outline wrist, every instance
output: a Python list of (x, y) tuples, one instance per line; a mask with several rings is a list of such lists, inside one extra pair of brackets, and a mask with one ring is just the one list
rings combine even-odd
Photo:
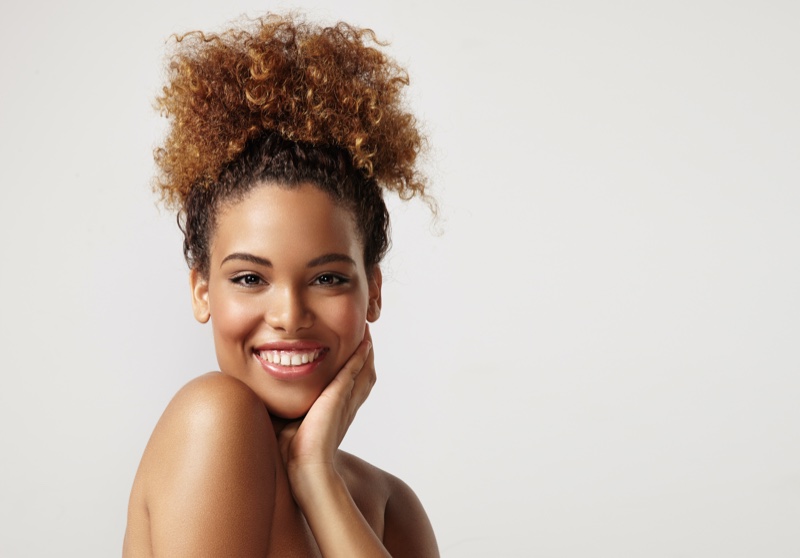
[(302, 508), (304, 503), (319, 499), (323, 494), (329, 494), (344, 485), (344, 481), (331, 463), (318, 463), (292, 464), (287, 471), (291, 488), (296, 501)]
[(331, 463), (315, 463), (294, 466), (289, 479), (295, 500), (305, 517), (323, 556), (330, 557), (385, 557), (389, 556), (384, 546), (355, 503), (344, 480)]

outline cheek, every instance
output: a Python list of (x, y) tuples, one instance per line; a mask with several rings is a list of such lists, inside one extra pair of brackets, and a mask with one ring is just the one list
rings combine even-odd
[(209, 298), (212, 326), (215, 338), (222, 339), (232, 339), (245, 337), (263, 317), (257, 312), (257, 305), (238, 302), (231, 297), (214, 297), (210, 291)]
[(328, 305), (318, 316), (318, 320), (323, 321), (326, 327), (336, 333), (342, 344), (341, 350), (347, 359), (353, 353), (364, 336), (366, 324), (366, 314), (367, 306), (366, 301), (360, 297), (347, 300), (339, 300), (334, 304)]

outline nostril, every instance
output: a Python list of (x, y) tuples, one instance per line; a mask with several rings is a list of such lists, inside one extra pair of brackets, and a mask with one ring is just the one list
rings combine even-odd
[(290, 333), (302, 329), (310, 327), (313, 323), (313, 314), (303, 298), (302, 293), (287, 289), (280, 292), (275, 292), (275, 295), (266, 307), (264, 317), (265, 322), (271, 327), (276, 330)]

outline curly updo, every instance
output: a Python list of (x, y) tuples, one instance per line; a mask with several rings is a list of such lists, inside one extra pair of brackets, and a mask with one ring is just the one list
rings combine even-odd
[(418, 195), (426, 199), (425, 180), (415, 165), (424, 142), (414, 117), (404, 109), (401, 92), (408, 83), (407, 72), (375, 47), (380, 45), (372, 31), (341, 23), (327, 28), (308, 23), (296, 15), (268, 16), (214, 35), (197, 31), (176, 37), (175, 47), (169, 59), (167, 84), (156, 102), (162, 113), (169, 118), (170, 128), (162, 146), (154, 152), (159, 171), (155, 186), (165, 204), (178, 211), (178, 222), (184, 234), (184, 254), (190, 267), (207, 276), (211, 241), (220, 204), (241, 200), (252, 188), (267, 181), (289, 188), (311, 183), (352, 211), (364, 248), (364, 260), (367, 271), (380, 262), (389, 246), (389, 219), (382, 192), (385, 188), (405, 199)]

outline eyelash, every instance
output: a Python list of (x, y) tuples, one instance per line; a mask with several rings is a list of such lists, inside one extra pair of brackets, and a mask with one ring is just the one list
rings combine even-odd
[[(231, 278), (231, 282), (238, 285), (245, 287), (254, 287), (266, 282), (260, 277), (256, 274), (252, 273), (247, 273)], [(247, 278), (252, 278), (256, 280), (256, 282), (252, 283), (247, 282)]]
[[(327, 287), (333, 287), (343, 285), (349, 283), (349, 279), (343, 276), (337, 274), (331, 273), (324, 273), (314, 278), (314, 284)], [(331, 283), (319, 283), (319, 280), (323, 278), (330, 278), (334, 281)]]

